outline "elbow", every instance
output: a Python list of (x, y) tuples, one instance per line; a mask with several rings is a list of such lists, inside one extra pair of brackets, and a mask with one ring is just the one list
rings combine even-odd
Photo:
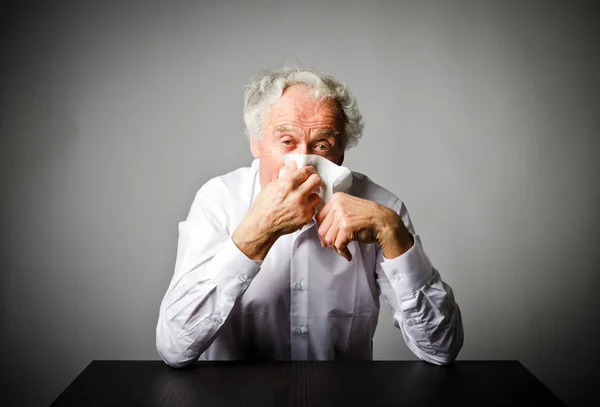
[(423, 351), (417, 355), (420, 359), (431, 364), (439, 366), (446, 366), (452, 364), (455, 360), (458, 352), (444, 352), (428, 350), (429, 351)]
[(157, 350), (162, 360), (169, 366), (173, 368), (182, 368), (190, 365), (195, 362), (195, 359), (191, 359), (186, 357), (183, 353), (177, 353), (171, 352), (163, 348), (157, 346)]
[(456, 359), (459, 353), (462, 348), (464, 341), (464, 335), (463, 331), (462, 324), (459, 317), (458, 322), (455, 328), (454, 333), (449, 341), (449, 345), (444, 347), (444, 351), (436, 352), (435, 357), (431, 358), (431, 362), (437, 365), (444, 366), (452, 364)]
[(444, 359), (437, 363), (436, 364), (436, 365), (441, 366), (447, 366), (453, 363), (454, 359)]
[(458, 354), (460, 350), (460, 347), (444, 352), (435, 350), (429, 350), (421, 351), (417, 356), (422, 360), (431, 364), (442, 366), (446, 366), (451, 364), (455, 361)]
[(431, 345), (425, 348), (418, 349), (417, 356), (424, 361), (440, 366), (446, 366), (452, 364), (456, 359), (463, 346), (464, 340), (464, 334), (461, 319), (457, 318), (453, 329), (444, 336), (444, 340)]
[(160, 326), (158, 326), (156, 334), (156, 348), (159, 355), (164, 362), (169, 366), (173, 368), (181, 368), (194, 363), (198, 359), (190, 356), (184, 347), (183, 347), (173, 339), (169, 332), (161, 332)]
[(446, 366), (451, 364), (455, 361), (458, 354), (460, 350), (460, 347), (456, 348), (458, 349), (454, 349), (448, 352), (444, 352), (444, 353), (441, 352), (435, 355), (436, 357), (435, 358), (431, 358), (430, 362), (439, 366)]

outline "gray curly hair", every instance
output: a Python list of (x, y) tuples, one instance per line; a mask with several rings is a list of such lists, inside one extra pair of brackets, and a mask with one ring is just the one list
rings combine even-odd
[(297, 84), (306, 84), (316, 98), (336, 100), (342, 110), (344, 121), (344, 140), (346, 149), (356, 146), (362, 135), (364, 123), (355, 98), (345, 84), (328, 75), (322, 74), (313, 69), (302, 67), (285, 67), (277, 69), (263, 71), (252, 78), (244, 90), (244, 119), (247, 137), (251, 140), (261, 140), (264, 129), (265, 119), (271, 105), (277, 102), (287, 87)]

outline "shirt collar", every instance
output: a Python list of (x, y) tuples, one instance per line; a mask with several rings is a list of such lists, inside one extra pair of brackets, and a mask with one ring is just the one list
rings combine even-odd
[(259, 167), (260, 163), (259, 159), (254, 159), (251, 165), (251, 167), (253, 174), (253, 178), (252, 195), (249, 208), (250, 207), (252, 206), (256, 198), (256, 197), (261, 190), (260, 180), (259, 173)]

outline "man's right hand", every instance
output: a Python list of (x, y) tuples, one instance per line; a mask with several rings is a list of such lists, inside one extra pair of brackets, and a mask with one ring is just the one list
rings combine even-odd
[(321, 202), (320, 198), (316, 192), (322, 182), (314, 167), (308, 166), (298, 169), (296, 163), (292, 162), (288, 167), (288, 171), (279, 178), (274, 180), (264, 187), (257, 196), (252, 207), (233, 234), (232, 239), (239, 249), (250, 258), (257, 261), (262, 261), (274, 243), (280, 236), (294, 232), (311, 221), (316, 207)]

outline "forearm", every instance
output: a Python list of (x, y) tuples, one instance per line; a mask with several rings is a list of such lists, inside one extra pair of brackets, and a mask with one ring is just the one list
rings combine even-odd
[(184, 229), (180, 238), (180, 245), (174, 277), (161, 304), (156, 332), (156, 343), (158, 352), (165, 362), (174, 367), (179, 367), (194, 361), (204, 352), (229, 316), (237, 299), (242, 295), (260, 268), (260, 264), (246, 257), (229, 238), (208, 247), (195, 247), (197, 242), (200, 246), (201, 239), (194, 239), (186, 243), (186, 234), (190, 232)]
[(389, 260), (383, 259), (381, 266), (386, 278), (380, 280), (379, 285), (384, 298), (393, 310), (394, 325), (400, 329), (407, 345), (420, 359), (437, 364), (447, 364), (452, 362), (462, 347), (463, 339), (463, 331), (460, 310), (455, 301), (451, 287), (442, 281), (440, 275), (433, 267), (424, 253), (417, 237), (412, 248), (398, 258)]

